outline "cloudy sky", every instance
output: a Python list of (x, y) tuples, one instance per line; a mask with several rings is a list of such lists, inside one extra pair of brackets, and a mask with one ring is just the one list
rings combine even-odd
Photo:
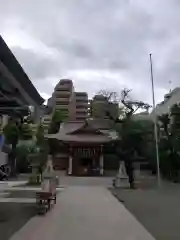
[(70, 78), (74, 80), (75, 87), (77, 91), (86, 91), (91, 95), (103, 89), (118, 91), (125, 87), (132, 89), (132, 94), (134, 98), (151, 103), (151, 93), (149, 61), (149, 52), (153, 54), (154, 75), (156, 90), (156, 101), (162, 100), (164, 93), (174, 87), (180, 85), (180, 0), (133, 0), (0, 0), (0, 30), (1, 34), (32, 81), (42, 95), (47, 98), (51, 94), (56, 83), (62, 78)]

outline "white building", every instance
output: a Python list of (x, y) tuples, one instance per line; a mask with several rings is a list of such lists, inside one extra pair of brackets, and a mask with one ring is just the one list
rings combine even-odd
[(150, 115), (151, 119), (154, 119), (155, 115), (155, 112), (157, 116), (160, 116), (164, 114), (168, 114), (170, 111), (171, 107), (175, 104), (180, 103), (180, 87), (179, 87), (177, 88), (176, 88), (164, 96), (164, 101), (160, 102), (162, 103), (157, 104), (156, 109), (152, 111)]

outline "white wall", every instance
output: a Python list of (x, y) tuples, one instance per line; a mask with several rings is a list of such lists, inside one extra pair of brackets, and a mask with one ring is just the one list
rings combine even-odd
[[(158, 116), (169, 113), (170, 110), (173, 105), (177, 103), (180, 103), (180, 90), (177, 91), (176, 90), (173, 94), (172, 92), (172, 96), (167, 100), (165, 100), (165, 102), (161, 104), (156, 106), (156, 115)], [(155, 112), (153, 110), (150, 115), (150, 116), (153, 120), (155, 116)]]

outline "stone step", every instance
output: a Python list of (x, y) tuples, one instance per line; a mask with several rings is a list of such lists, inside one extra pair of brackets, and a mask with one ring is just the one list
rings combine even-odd
[(0, 192), (0, 198), (5, 198), (9, 196), (11, 194), (7, 192)]

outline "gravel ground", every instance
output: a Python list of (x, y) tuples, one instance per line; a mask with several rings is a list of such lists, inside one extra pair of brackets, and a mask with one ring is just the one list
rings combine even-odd
[(160, 189), (153, 187), (144, 188), (132, 190), (128, 189), (109, 189), (120, 201), (124, 203), (125, 206), (157, 240), (180, 240), (180, 185), (171, 184), (167, 183), (163, 183), (162, 187)]
[(0, 203), (0, 239), (3, 240), (7, 240), (16, 232), (31, 218), (36, 215), (36, 209), (34, 205), (35, 204), (9, 203)]

